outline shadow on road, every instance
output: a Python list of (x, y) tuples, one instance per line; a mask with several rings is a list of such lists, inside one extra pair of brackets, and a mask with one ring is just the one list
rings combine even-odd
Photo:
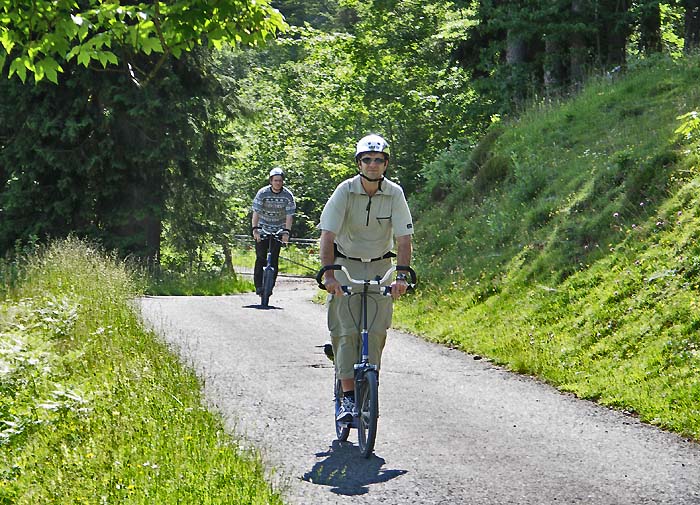
[(315, 454), (319, 457), (325, 457), (325, 459), (316, 463), (310, 471), (303, 475), (302, 479), (311, 483), (320, 485), (331, 486), (331, 492), (341, 495), (354, 496), (368, 493), (370, 484), (382, 483), (405, 474), (407, 470), (382, 469), (385, 460), (375, 455), (367, 459), (362, 457), (357, 446), (347, 442), (342, 442), (335, 440), (328, 451)]
[(250, 308), (262, 310), (283, 310), (283, 308), (282, 307), (278, 307), (271, 305), (267, 305), (269, 306), (265, 307), (259, 304), (254, 304), (252, 305), (246, 305), (242, 307), (245, 308)]

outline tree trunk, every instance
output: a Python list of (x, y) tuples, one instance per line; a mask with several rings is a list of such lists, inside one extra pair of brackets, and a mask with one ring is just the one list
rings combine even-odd
[(662, 48), (661, 29), (660, 3), (659, 0), (652, 0), (644, 3), (641, 8), (639, 21), (640, 29), (640, 34), (639, 47), (640, 51), (647, 55), (655, 53), (661, 52)]
[(508, 86), (512, 101), (517, 104), (521, 102), (527, 94), (526, 86), (524, 76), (524, 71), (527, 55), (527, 45), (525, 40), (516, 32), (508, 29), (506, 41), (506, 60), (508, 80)]
[(162, 222), (160, 218), (154, 216), (150, 216), (145, 219), (146, 237), (146, 253), (148, 261), (154, 266), (160, 265), (160, 250), (162, 230)]
[(507, 35), (506, 61), (509, 66), (513, 66), (525, 63), (527, 51), (525, 40), (512, 30), (508, 30)]
[(232, 253), (231, 248), (228, 243), (224, 239), (222, 246), (224, 257), (224, 262), (221, 273), (223, 274), (228, 273), (233, 273), (234, 271), (232, 260)]
[(606, 41), (605, 48), (606, 54), (601, 55), (601, 61), (606, 67), (610, 68), (624, 65), (626, 61), (626, 45), (630, 30), (630, 24), (626, 19), (629, 8), (629, 3), (625, 0), (617, 0), (614, 7), (609, 11), (603, 13), (602, 37)]
[(546, 96), (551, 96), (555, 94), (561, 89), (564, 72), (564, 66), (562, 50), (562, 46), (559, 40), (553, 37), (547, 37), (545, 40), (545, 50), (543, 80), (544, 88)]
[[(585, 76), (585, 65), (587, 52), (585, 43), (585, 39), (582, 33), (578, 31), (572, 31), (570, 39), (570, 76), (573, 87), (577, 88), (583, 83)], [(584, 4), (584, 0), (572, 0), (571, 7), (572, 19), (577, 22), (582, 20), (585, 8)]]
[(684, 4), (686, 9), (685, 16), (685, 26), (684, 51), (688, 53), (700, 47), (700, 0), (685, 0)]

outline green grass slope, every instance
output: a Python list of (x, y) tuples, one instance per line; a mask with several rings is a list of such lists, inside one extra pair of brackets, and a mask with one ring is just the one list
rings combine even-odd
[(144, 329), (131, 304), (138, 291), (133, 273), (118, 261), (75, 239), (66, 239), (31, 257), (17, 270), (0, 263), (3, 281), (13, 281), (0, 300), (0, 504), (48, 504), (109, 503), (150, 504), (282, 504), (280, 494), (266, 481), (261, 459), (225, 432), (222, 418), (208, 409), (195, 373), (183, 366), (160, 338)]
[(410, 302), (397, 305), (397, 320), (403, 328), (469, 352), (481, 354), (518, 372), (535, 375), (566, 391), (639, 415), (643, 420), (700, 440), (700, 209), (700, 124), (691, 111), (700, 110), (700, 61), (696, 58), (679, 61), (652, 61), (614, 79), (600, 78), (575, 98), (562, 104), (534, 107), (516, 121), (496, 122), (477, 146), (456, 146), (426, 169), (427, 191), (417, 203), (416, 267), (427, 282)]

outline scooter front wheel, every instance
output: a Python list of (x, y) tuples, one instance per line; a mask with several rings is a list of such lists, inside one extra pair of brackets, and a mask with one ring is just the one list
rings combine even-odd
[(357, 423), (359, 448), (363, 457), (369, 458), (373, 451), (376, 439), (379, 409), (378, 400), (378, 376), (376, 370), (367, 370), (357, 382), (356, 389), (356, 396), (358, 415)]
[(261, 305), (264, 307), (268, 307), (269, 303), (269, 299), (271, 295), (274, 282), (274, 270), (271, 268), (265, 268), (263, 275), (263, 282), (261, 292)]

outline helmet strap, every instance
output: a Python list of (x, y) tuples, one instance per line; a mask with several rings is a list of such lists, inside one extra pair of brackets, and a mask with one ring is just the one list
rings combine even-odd
[(379, 178), (370, 178), (368, 177), (360, 171), (360, 173), (359, 175), (366, 180), (372, 182), (380, 182), (384, 180), (384, 176), (382, 176)]

